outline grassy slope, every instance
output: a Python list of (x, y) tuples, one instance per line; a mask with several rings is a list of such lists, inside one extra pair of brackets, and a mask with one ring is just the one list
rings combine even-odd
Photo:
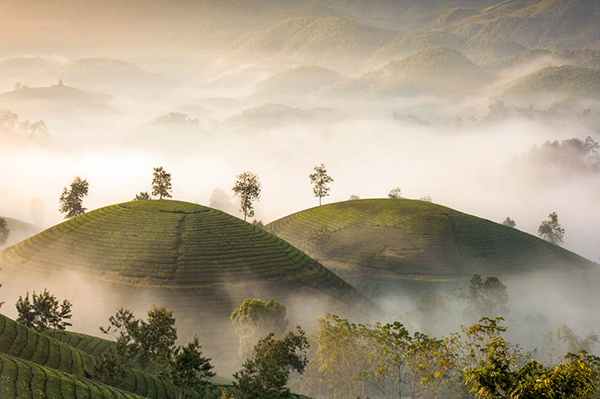
[[(34, 363), (45, 368), (68, 374), (75, 378), (83, 378), (90, 377), (94, 362), (92, 354), (98, 355), (112, 345), (107, 341), (87, 336), (77, 341), (80, 349), (60, 341), (75, 342), (75, 338), (70, 337), (75, 334), (67, 332), (55, 334), (61, 341), (26, 327), (0, 314), (0, 353)], [(175, 397), (173, 386), (151, 375), (133, 369), (128, 371), (123, 386), (124, 390), (152, 399), (166, 399)]]
[(143, 397), (101, 384), (94, 381), (50, 368), (16, 357), (0, 353), (0, 399), (24, 399), (28, 398), (37, 399), (140, 399)]
[(476, 272), (485, 275), (507, 275), (532, 272), (536, 270), (561, 270), (577, 267), (581, 270), (592, 267), (592, 263), (577, 255), (526, 233), (438, 205), (421, 201), (401, 199), (397, 200), (376, 199), (341, 202), (310, 209), (285, 217), (266, 226), (267, 230), (312, 253), (309, 238), (311, 230), (325, 226), (333, 232), (331, 239), (323, 252), (316, 255), (322, 263), (338, 273), (363, 292), (374, 297), (403, 288), (407, 293), (422, 294), (428, 292), (433, 287), (456, 282), (469, 277)]
[[(10, 233), (7, 243), (4, 245), (6, 246), (14, 244), (35, 234), (39, 233), (41, 229), (34, 225), (20, 220), (11, 218), (5, 217)], [(1, 249), (5, 246), (0, 246)]]
[(559, 67), (555, 66), (548, 67), (530, 74), (516, 81), (502, 96), (515, 99), (534, 99), (538, 98), (542, 95), (548, 95), (563, 96), (577, 98), (600, 98), (600, 70), (596, 69), (567, 65)]
[(445, 47), (431, 47), (416, 52), (402, 60), (392, 62), (377, 70), (365, 74), (347, 84), (342, 90), (366, 92), (377, 95), (407, 95), (428, 94), (458, 96), (480, 88), (482, 84), (488, 82), (491, 76), (484, 69), (477, 66), (459, 52)]
[(600, 5), (597, 1), (579, 0), (564, 1), (560, 0), (544, 0), (540, 1), (518, 0), (502, 2), (487, 8), (476, 14), (455, 23), (453, 32), (464, 37), (472, 37), (478, 40), (491, 40), (497, 37), (516, 42), (528, 47), (557, 47), (561, 48), (588, 47), (597, 48), (600, 44), (600, 34), (598, 18), (600, 14)]
[[(234, 353), (237, 339), (231, 327), (228, 315), (248, 297), (277, 300), (292, 305), (303, 299), (310, 298), (325, 304), (324, 309), (310, 309), (315, 312), (329, 311), (349, 314), (377, 312), (376, 306), (352, 286), (293, 246), (261, 229), (232, 216), (211, 208), (177, 201), (157, 200), (125, 203), (102, 208), (55, 226), (0, 253), (3, 281), (9, 285), (11, 276), (40, 275), (47, 281), (44, 272), (59, 276), (61, 271), (81, 274), (97, 288), (111, 290), (102, 299), (109, 308), (116, 310), (122, 306), (135, 309), (136, 303), (151, 298), (145, 309), (153, 303), (167, 306), (176, 313), (181, 339), (189, 339), (198, 334), (208, 355), (214, 358), (223, 349)], [(93, 304), (78, 304), (81, 319), (95, 325)], [(297, 322), (303, 323), (307, 313), (303, 310)], [(231, 339), (231, 345), (223, 343)]]

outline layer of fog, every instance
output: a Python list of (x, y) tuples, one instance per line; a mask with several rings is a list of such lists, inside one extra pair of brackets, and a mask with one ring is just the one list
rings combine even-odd
[[(401, 187), (404, 197), (413, 198), (429, 195), (437, 203), (499, 222), (508, 216), (516, 220), (518, 229), (535, 234), (540, 223), (551, 212), (556, 211), (565, 230), (565, 247), (596, 261), (600, 258), (596, 241), (600, 229), (600, 214), (597, 201), (600, 191), (598, 174), (576, 175), (553, 169), (544, 174), (517, 159), (535, 146), (549, 140), (594, 136), (594, 132), (572, 123), (550, 125), (521, 120), (505, 121), (494, 125), (454, 128), (408, 126), (384, 118), (341, 121), (335, 123), (286, 126), (273, 129), (222, 131), (217, 135), (208, 131), (191, 134), (160, 132), (164, 136), (148, 138), (139, 132), (129, 136), (125, 145), (112, 134), (104, 142), (97, 137), (89, 140), (80, 132), (76, 140), (56, 151), (30, 147), (1, 146), (0, 214), (31, 222), (30, 199), (39, 196), (46, 205), (45, 225), (50, 226), (63, 220), (58, 211), (58, 199), (63, 188), (77, 175), (90, 181), (90, 192), (84, 203), (89, 210), (116, 203), (130, 201), (139, 191), (150, 191), (153, 167), (162, 166), (173, 175), (173, 195), (175, 199), (209, 205), (214, 189), (219, 188), (230, 195), (236, 174), (249, 169), (259, 175), (263, 186), (262, 199), (256, 205), (258, 219), (266, 223), (294, 212), (317, 205), (308, 177), (314, 166), (324, 162), (335, 181), (326, 203), (346, 200), (352, 195), (367, 198), (384, 198), (392, 187)], [(222, 198), (212, 203), (230, 211), (234, 207)]]

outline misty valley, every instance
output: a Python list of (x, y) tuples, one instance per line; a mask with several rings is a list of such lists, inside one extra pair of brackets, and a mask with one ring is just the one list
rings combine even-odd
[(0, 399), (477, 399), (600, 398), (600, 317), (600, 8), (596, 0), (27, 0), (0, 0), (0, 285)]

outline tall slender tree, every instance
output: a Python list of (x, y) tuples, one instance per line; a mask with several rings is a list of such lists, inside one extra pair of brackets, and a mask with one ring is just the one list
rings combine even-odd
[(234, 195), (240, 197), (240, 210), (244, 215), (244, 219), (246, 222), (247, 217), (252, 217), (255, 215), (253, 202), (260, 199), (261, 191), (261, 185), (258, 176), (251, 172), (244, 172), (244, 173), (237, 175), (237, 180), (233, 188)]
[(89, 185), (88, 181), (77, 176), (71, 184), (69, 189), (64, 188), (60, 198), (60, 206), (59, 211), (65, 214), (65, 219), (73, 218), (84, 214), (87, 209), (82, 206), (83, 198), (88, 195)]
[(329, 186), (330, 183), (334, 182), (333, 178), (328, 175), (325, 165), (321, 164), (320, 166), (313, 167), (315, 172), (309, 175), (310, 180), (313, 185), (313, 192), (315, 196), (319, 198), (319, 206), (321, 205), (323, 197), (329, 196), (330, 187)]
[(155, 168), (154, 169), (152, 185), (152, 195), (159, 196), (159, 199), (168, 198), (172, 198), (170, 192), (172, 191), (171, 178), (171, 174), (166, 172), (161, 165), (161, 167)]

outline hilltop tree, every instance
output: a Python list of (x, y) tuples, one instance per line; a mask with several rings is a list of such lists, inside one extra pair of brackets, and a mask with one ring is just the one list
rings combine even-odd
[(133, 200), (133, 201), (150, 200), (151, 198), (148, 192), (139, 192), (141, 193), (137, 194), (136, 195)]
[(162, 167), (154, 168), (152, 186), (152, 195), (159, 196), (159, 199), (168, 198), (172, 197), (170, 193), (172, 191), (171, 180), (171, 174), (167, 173)]
[(398, 199), (402, 198), (402, 192), (400, 188), (398, 187), (397, 187), (393, 189), (388, 193), (388, 197), (391, 199)]
[(10, 236), (10, 231), (7, 224), (6, 219), (0, 217), (0, 246), (5, 244)]
[(279, 399), (291, 397), (289, 388), (287, 386), (292, 370), (302, 375), (308, 363), (306, 352), (310, 346), (303, 330), (298, 325), (296, 332), (289, 331), (283, 339), (276, 339), (272, 333), (259, 341), (254, 348), (252, 357), (244, 362), (242, 370), (234, 374), (234, 387), (238, 392), (238, 399)]
[(255, 216), (253, 202), (260, 199), (261, 191), (261, 185), (258, 176), (251, 172), (245, 172), (236, 176), (237, 179), (233, 188), (234, 196), (240, 196), (240, 210), (244, 215), (244, 221), (246, 221), (247, 217), (251, 217)]
[(508, 217), (503, 221), (502, 225), (513, 228), (516, 228), (516, 222), (512, 219), (509, 217)]
[(549, 214), (549, 220), (543, 221), (538, 229), (538, 233), (541, 238), (551, 243), (556, 245), (560, 245), (563, 241), (565, 230), (561, 226), (558, 220), (558, 216), (556, 212), (552, 212), (554, 213)]
[(83, 207), (82, 202), (84, 197), (88, 196), (89, 185), (87, 180), (76, 177), (70, 185), (70, 189), (64, 188), (60, 198), (60, 206), (59, 211), (65, 214), (65, 219), (73, 218), (84, 214), (87, 209)]
[(286, 306), (272, 299), (267, 302), (257, 299), (247, 298), (240, 307), (234, 310), (230, 317), (234, 325), (240, 341), (240, 357), (245, 358), (251, 354), (252, 348), (259, 338), (263, 337), (270, 333), (279, 336), (284, 333), (288, 323)]
[(20, 296), (16, 304), (16, 308), (18, 313), (18, 317), (16, 321), (27, 326), (43, 332), (50, 329), (59, 330), (63, 330), (72, 325), (69, 321), (72, 317), (71, 309), (72, 305), (67, 299), (60, 303), (55, 296), (45, 289), (39, 296), (34, 290), (31, 301), (28, 291), (25, 298)]
[(194, 340), (187, 345), (175, 348), (173, 355), (169, 361), (169, 369), (167, 375), (177, 391), (177, 399), (185, 399), (185, 395), (189, 392), (194, 390), (199, 391), (209, 385), (208, 379), (216, 374), (211, 371), (213, 367), (210, 363), (210, 358), (203, 357), (198, 338), (194, 336)]
[(314, 169), (315, 172), (309, 175), (310, 180), (313, 185), (313, 192), (315, 196), (319, 198), (319, 207), (323, 197), (329, 196), (330, 187), (329, 186), (330, 183), (334, 182), (333, 178), (327, 174), (326, 168), (324, 164), (319, 165), (321, 166), (315, 166)]

